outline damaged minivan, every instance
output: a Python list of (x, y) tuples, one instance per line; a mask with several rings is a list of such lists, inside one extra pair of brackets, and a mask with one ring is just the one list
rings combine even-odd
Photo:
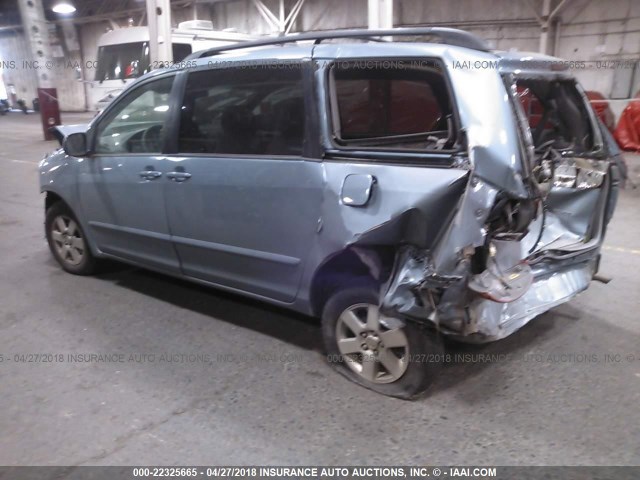
[(482, 40), (466, 32), (442, 27), (384, 30), (355, 30), (299, 34), (226, 46), (193, 54), (176, 67), (151, 72), (135, 82), (89, 124), (55, 128), (63, 148), (45, 157), (40, 164), (40, 186), (46, 197), (46, 236), (53, 256), (68, 273), (92, 274), (101, 258), (113, 259), (262, 300), (322, 319), (322, 332), (329, 361), (341, 374), (361, 385), (387, 395), (409, 398), (423, 392), (436, 377), (444, 336), (467, 342), (488, 342), (506, 337), (540, 314), (576, 296), (597, 279), (603, 237), (615, 206), (624, 163), (609, 133), (598, 122), (579, 84), (561, 60), (540, 55), (492, 51)]

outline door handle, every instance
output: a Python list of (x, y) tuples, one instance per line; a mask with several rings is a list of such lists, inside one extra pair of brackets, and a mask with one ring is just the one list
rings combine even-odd
[(139, 171), (139, 176), (144, 179), (149, 180), (153, 180), (158, 178), (162, 176), (162, 173), (159, 171), (153, 170), (152, 167), (146, 167), (147, 169), (140, 172)]
[(191, 178), (191, 174), (187, 172), (178, 171), (174, 171), (166, 174), (167, 178), (171, 179), (172, 181), (179, 182), (177, 183), (183, 182)]

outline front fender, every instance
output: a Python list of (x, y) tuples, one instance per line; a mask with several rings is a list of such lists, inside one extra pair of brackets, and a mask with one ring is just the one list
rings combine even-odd
[(63, 201), (72, 211), (80, 224), (89, 245), (94, 255), (100, 255), (90, 234), (90, 230), (85, 220), (79, 200), (77, 184), (76, 180), (77, 174), (77, 163), (85, 160), (67, 156), (61, 148), (45, 157), (39, 164), (39, 186), (40, 192), (48, 195), (52, 195)]

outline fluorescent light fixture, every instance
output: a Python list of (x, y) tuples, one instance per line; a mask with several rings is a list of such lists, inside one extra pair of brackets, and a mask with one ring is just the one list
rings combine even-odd
[(70, 14), (76, 11), (76, 9), (71, 3), (63, 1), (56, 3), (52, 8), (53, 12), (61, 14)]

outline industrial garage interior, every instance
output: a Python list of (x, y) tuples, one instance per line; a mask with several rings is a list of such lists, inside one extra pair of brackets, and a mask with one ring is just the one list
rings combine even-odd
[[(318, 478), (640, 478), (640, 0), (0, 0), (0, 328), (0, 478), (126, 478), (159, 476)], [(124, 139), (134, 120), (151, 127)], [(408, 67), (403, 62), (423, 51), (427, 61)], [(570, 270), (579, 261), (586, 282)], [(115, 176), (131, 169), (133, 181)]]

